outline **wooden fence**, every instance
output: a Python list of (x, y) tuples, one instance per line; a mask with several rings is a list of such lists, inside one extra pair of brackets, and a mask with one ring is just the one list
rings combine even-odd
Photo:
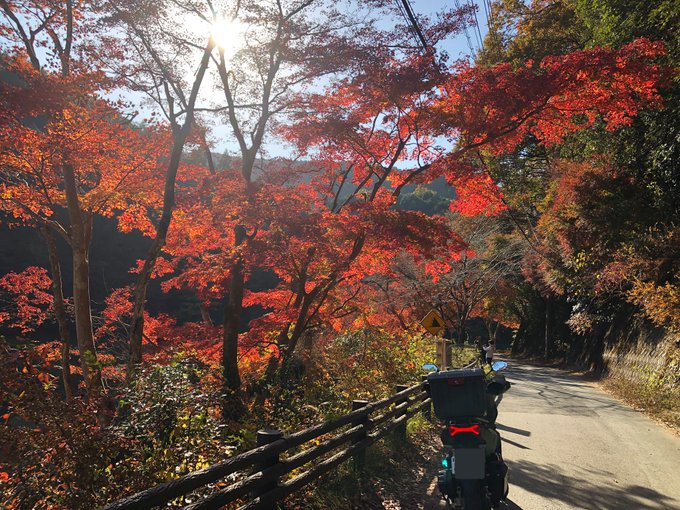
[[(262, 430), (257, 433), (257, 447), (233, 457), (224, 462), (186, 475), (109, 504), (100, 510), (139, 510), (152, 508), (191, 494), (196, 490), (211, 491), (210, 495), (191, 497), (197, 501), (182, 507), (186, 510), (215, 509), (236, 501), (243, 502), (238, 510), (271, 509), (281, 500), (330, 471), (346, 460), (353, 458), (357, 476), (361, 476), (366, 448), (392, 431), (396, 434), (405, 437), (407, 420), (419, 412), (429, 415), (431, 403), (425, 381), (411, 387), (398, 386), (394, 395), (373, 403), (357, 400), (352, 403), (352, 411), (334, 420), (288, 435), (276, 430)], [(292, 477), (284, 478), (293, 471), (308, 466), (305, 471)], [(225, 481), (231, 475), (232, 480), (236, 477), (236, 481)]]

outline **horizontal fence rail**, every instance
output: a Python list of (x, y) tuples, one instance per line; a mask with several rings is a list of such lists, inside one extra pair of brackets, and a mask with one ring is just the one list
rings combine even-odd
[[(354, 458), (354, 464), (360, 476), (363, 466), (365, 449), (391, 432), (405, 437), (407, 420), (418, 413), (430, 414), (431, 402), (427, 390), (427, 383), (424, 381), (411, 387), (398, 386), (394, 395), (372, 403), (356, 400), (352, 404), (353, 411), (338, 418), (289, 435), (277, 430), (258, 430), (258, 446), (223, 462), (167, 482), (109, 504), (99, 510), (145, 510), (166, 504), (181, 497), (189, 496), (196, 501), (181, 507), (187, 510), (201, 510), (216, 509), (239, 500), (244, 504), (238, 510), (272, 509), (277, 502), (319, 478), (350, 458)], [(307, 470), (288, 479), (282, 478), (309, 464)], [(212, 491), (209, 495), (199, 496), (191, 494), (199, 489)], [(315, 439), (315, 445), (295, 451)]]

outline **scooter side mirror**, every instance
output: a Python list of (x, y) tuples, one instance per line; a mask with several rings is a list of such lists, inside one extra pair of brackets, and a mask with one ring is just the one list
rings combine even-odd
[(425, 370), (437, 372), (439, 371), (439, 369), (437, 365), (432, 363), (427, 363), (422, 366), (422, 369)]
[(497, 372), (506, 369), (508, 365), (507, 362), (501, 361), (497, 361), (492, 363), (492, 369)]

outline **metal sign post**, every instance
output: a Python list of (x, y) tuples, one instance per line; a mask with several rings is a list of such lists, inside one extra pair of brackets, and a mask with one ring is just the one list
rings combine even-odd
[(436, 361), (437, 365), (443, 369), (452, 366), (452, 342), (444, 338), (440, 337), (436, 339)]
[(436, 362), (437, 366), (441, 369), (446, 369), (446, 343), (444, 338), (436, 338)]

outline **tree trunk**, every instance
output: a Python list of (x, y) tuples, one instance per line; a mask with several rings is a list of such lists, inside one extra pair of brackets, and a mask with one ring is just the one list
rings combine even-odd
[(61, 342), (62, 374), (62, 378), (66, 400), (70, 403), (73, 398), (73, 384), (70, 367), (70, 337), (63, 294), (61, 272), (55, 239), (48, 227), (42, 225), (41, 232), (46, 242), (52, 280), (52, 288), (54, 311), (59, 330)]
[(132, 313), (129, 340), (129, 355), (126, 377), (128, 384), (134, 379), (142, 360), (142, 342), (144, 326), (144, 312), (147, 288), (156, 262), (166, 238), (170, 222), (171, 213), (166, 214), (164, 210), (164, 213), (159, 224), (156, 237), (153, 242), (146, 259), (143, 267), (139, 274), (135, 287), (133, 295), (134, 301)]
[[(224, 302), (224, 312), (222, 358), (223, 389), (222, 402), (222, 417), (224, 421), (239, 421), (242, 416), (243, 405), (239, 393), (241, 382), (238, 364), (238, 345), (245, 281), (243, 256), (239, 254), (237, 260), (232, 267), (229, 293)], [(235, 234), (235, 244), (237, 248), (243, 245), (246, 238), (246, 228), (237, 224), (234, 228)]]
[[(238, 366), (238, 340), (242, 310), (242, 305), (245, 281), (244, 280), (244, 265), (242, 255), (239, 255), (231, 270), (231, 279), (229, 295), (225, 301), (224, 313), (223, 336), (223, 383), (225, 387), (232, 391), (238, 390), (242, 386)], [(237, 224), (234, 229), (235, 233), (235, 245), (238, 249), (244, 242), (246, 238), (246, 228)]]
[(175, 137), (166, 173), (164, 193), (163, 212), (156, 230), (156, 236), (149, 250), (143, 267), (138, 276), (133, 295), (134, 299), (129, 340), (129, 355), (127, 371), (127, 378), (128, 384), (132, 381), (142, 360), (142, 344), (144, 325), (144, 311), (148, 286), (158, 257), (166, 241), (175, 203), (174, 193), (177, 174), (181, 160), (184, 145), (190, 129), (185, 125)]
[(92, 322), (89, 283), (89, 249), (84, 246), (78, 246), (73, 253), (73, 286), (76, 332), (83, 366), (84, 376), (87, 382), (89, 393), (96, 397), (100, 396), (102, 388), (101, 371), (97, 361)]
[(459, 322), (458, 327), (458, 339), (457, 339), (459, 347), (464, 347), (467, 340), (467, 333), (466, 324), (468, 317), (469, 313), (467, 310), (463, 310), (460, 315), (458, 319)]
[[(274, 381), (278, 371), (281, 358), (285, 355), (285, 351), (290, 339), (288, 335), (291, 323), (288, 326), (284, 328), (279, 332), (277, 344), (279, 351), (279, 356), (274, 355), (270, 356), (265, 372), (261, 380), (262, 382), (262, 387), (266, 388), (270, 384)], [(262, 403), (262, 400), (257, 402)]]
[(79, 202), (75, 173), (71, 164), (65, 164), (63, 168), (66, 198), (71, 228), (70, 239), (72, 252), (73, 272), (73, 292), (77, 342), (80, 352), (81, 363), (88, 393), (96, 399), (100, 398), (103, 387), (100, 368), (97, 359), (93, 333), (89, 284), (89, 247), (91, 239), (92, 219), (83, 217)]
[[(241, 381), (238, 364), (238, 340), (242, 315), (245, 280), (243, 254), (239, 253), (236, 260), (231, 269), (231, 278), (230, 289), (224, 305), (223, 342), (222, 356), (223, 382), (225, 398), (223, 413), (223, 418), (234, 417), (234, 412), (230, 412), (227, 408), (230, 404), (230, 400), (238, 405), (237, 399), (225, 397), (230, 395), (234, 396), (241, 386)], [(245, 149), (242, 143), (242, 156), (241, 173), (244, 183), (248, 202), (253, 201), (252, 174), (256, 156), (262, 141), (262, 136), (253, 140), (253, 146), (249, 149)], [(235, 239), (234, 244), (236, 251), (240, 250), (247, 238), (246, 228), (242, 225), (237, 224), (234, 228)]]
[(210, 310), (208, 306), (203, 302), (199, 302), (199, 307), (203, 323), (208, 326), (213, 326), (213, 322), (211, 317), (210, 314)]
[(166, 173), (163, 208), (162, 214), (156, 230), (156, 236), (149, 250), (142, 269), (139, 274), (133, 294), (134, 302), (132, 313), (129, 340), (129, 355), (127, 371), (127, 379), (128, 383), (132, 381), (142, 360), (142, 344), (144, 325), (144, 312), (148, 285), (160, 253), (165, 244), (175, 205), (175, 184), (185, 142), (190, 130), (190, 126), (188, 122), (175, 136), (172, 150)]
[(211, 41), (206, 48), (196, 74), (189, 99), (186, 108), (184, 125), (180, 128), (173, 131), (173, 144), (165, 176), (163, 204), (162, 215), (156, 230), (156, 236), (148, 253), (143, 267), (139, 274), (135, 287), (134, 298), (129, 339), (129, 357), (126, 377), (129, 384), (134, 379), (137, 369), (142, 361), (142, 343), (144, 324), (144, 310), (148, 285), (158, 257), (165, 243), (175, 204), (175, 184), (184, 146), (193, 125), (195, 104), (198, 93), (209, 62), (213, 47)]
[(305, 330), (306, 323), (308, 318), (307, 316), (311, 305), (317, 294), (313, 295), (305, 295), (303, 299), (300, 307), (295, 325), (286, 345), (286, 347), (283, 351), (283, 356), (281, 362), (281, 369), (284, 376), (293, 357), (297, 345)]
[(525, 322), (522, 320), (520, 320), (520, 323), (512, 343), (511, 352), (512, 355), (515, 355), (521, 352), (523, 352), (525, 343), (524, 339), (525, 331)]
[(460, 321), (459, 320), (456, 329), (456, 339), (455, 339), (458, 346), (461, 347), (462, 345), (461, 341), (462, 335), (462, 329), (460, 325)]
[(544, 349), (544, 357), (547, 361), (550, 355), (550, 351), (552, 331), (552, 300), (549, 296), (547, 299), (546, 297), (545, 326)]

